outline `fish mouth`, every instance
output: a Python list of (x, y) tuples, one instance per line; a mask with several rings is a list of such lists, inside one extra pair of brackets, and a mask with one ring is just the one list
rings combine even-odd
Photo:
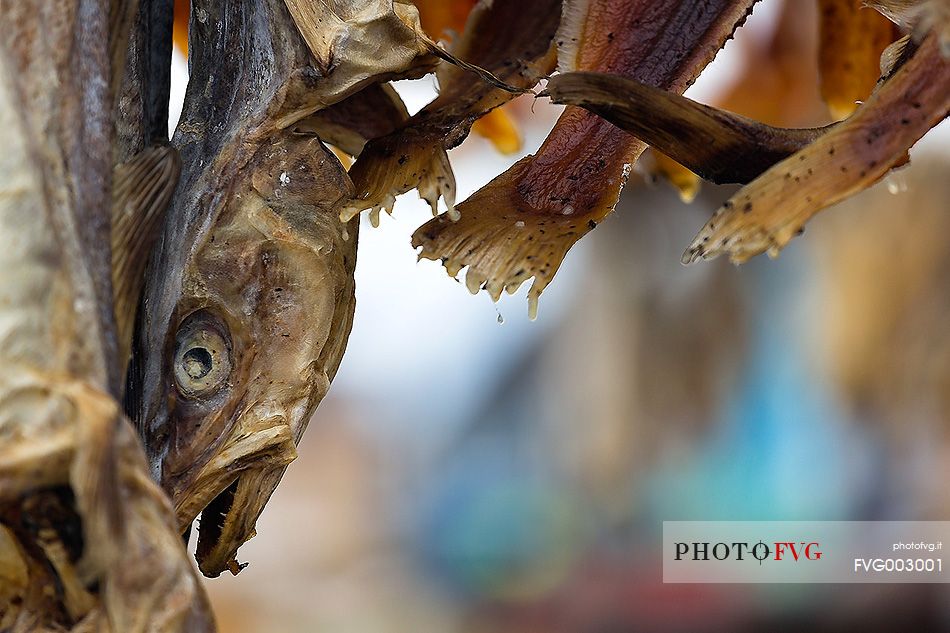
[(255, 524), (281, 477), (284, 468), (265, 471), (244, 471), (211, 500), (201, 513), (198, 525), (198, 536), (195, 556), (200, 570), (206, 577), (216, 577), (226, 570), (236, 576), (246, 565), (237, 562), (236, 555), (239, 548), (256, 535)]
[[(234, 504), (234, 500), (238, 486), (238, 479), (235, 479), (226, 489), (215, 497), (205, 508), (201, 513), (199, 520), (198, 537), (195, 554), (203, 573), (208, 574), (203, 561), (209, 560), (216, 547), (221, 541), (221, 537), (224, 532), (225, 526)], [(238, 573), (242, 566), (238, 565), (237, 569), (231, 569), (233, 574)], [(218, 575), (224, 570), (218, 570), (214, 575)]]
[(271, 416), (255, 431), (242, 433), (239, 439), (219, 449), (215, 457), (195, 474), (183, 468), (165, 474), (163, 485), (176, 502), (176, 512), (183, 535), (200, 513), (197, 529), (198, 535), (195, 556), (200, 570), (206, 577), (216, 577), (226, 570), (236, 575), (243, 567), (235, 558), (238, 549), (255, 535), (255, 524), (288, 465), (296, 456), (295, 441), (283, 417)]
[(240, 547), (256, 535), (255, 525), (288, 466), (297, 456), (297, 446), (289, 420), (297, 418), (283, 415), (245, 415), (240, 417), (234, 439), (217, 448), (213, 459), (197, 470), (189, 468), (183, 456), (175, 469), (164, 473), (163, 484), (176, 503), (179, 527), (183, 534), (199, 514), (195, 555), (201, 573), (212, 579), (227, 570), (236, 576), (244, 567), (235, 558)]

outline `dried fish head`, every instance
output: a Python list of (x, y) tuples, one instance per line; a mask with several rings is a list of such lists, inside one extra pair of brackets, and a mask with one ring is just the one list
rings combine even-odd
[(244, 160), (227, 149), (244, 147), (239, 143), (230, 145), (200, 179), (231, 184), (226, 189), (196, 198), (193, 204), (213, 206), (210, 222), (193, 243), (176, 279), (164, 289), (173, 293), (174, 307), (163, 328), (162, 356), (151, 358), (158, 383), (145, 385), (146, 418), (156, 434), (147, 442), (161, 468), (161, 482), (174, 501), (181, 530), (185, 530), (202, 510), (196, 555), (202, 572), (213, 577), (228, 568), (236, 573), (235, 552), (254, 532), (254, 525), (289, 462), (296, 457), (296, 445), (339, 365), (351, 324), (354, 305), (355, 238), (345, 239), (337, 204), (351, 194), (351, 185), (338, 160), (316, 137), (286, 133), (264, 142)]

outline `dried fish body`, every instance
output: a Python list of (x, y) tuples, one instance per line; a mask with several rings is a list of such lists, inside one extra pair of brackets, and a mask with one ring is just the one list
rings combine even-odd
[[(185, 532), (199, 513), (197, 556), (200, 569), (208, 576), (240, 571), (235, 552), (255, 533), (255, 523), (289, 462), (296, 458), (296, 445), (335, 374), (352, 324), (357, 224), (339, 220), (339, 205), (352, 195), (352, 184), (339, 161), (302, 119), (363, 87), (384, 101), (388, 93), (371, 85), (389, 75), (366, 78), (356, 60), (314, 55), (312, 42), (297, 32), (301, 19), (280, 0), (246, 1), (230, 3), (194, 2), (192, 17), (189, 84), (182, 118), (172, 142), (182, 156), (182, 176), (150, 266), (133, 358), (128, 403), (142, 435), (153, 471), (174, 503), (179, 531)], [(365, 17), (388, 20), (369, 10), (382, 3), (311, 3), (304, 11), (333, 11), (344, 32)], [(346, 151), (357, 151), (369, 130), (343, 129), (350, 124), (330, 113), (312, 124), (322, 132), (334, 126)], [(343, 53), (346, 43), (330, 37), (327, 50)], [(387, 112), (400, 113), (399, 104), (389, 99)], [(366, 13), (349, 11), (359, 4), (366, 6)]]
[(741, 190), (721, 207), (698, 234), (683, 256), (684, 264), (725, 254), (738, 264), (763, 251), (774, 257), (792, 238), (801, 233), (806, 222), (818, 212), (874, 184), (895, 166), (905, 162), (908, 149), (930, 129), (950, 114), (950, 60), (941, 53), (938, 33), (931, 33), (909, 60), (895, 71), (852, 116), (800, 151), (775, 165)]
[(77, 630), (166, 631), (211, 630), (205, 604), (171, 518), (168, 502), (148, 476), (142, 449), (116, 401), (119, 388), (111, 289), (109, 225), (111, 159), (111, 102), (106, 4), (34, 2), (0, 2), (5, 24), (0, 42), (0, 175), (0, 437), (0, 520), (3, 524), (3, 561), (17, 572), (4, 578), (2, 618), (13, 631), (77, 626)]

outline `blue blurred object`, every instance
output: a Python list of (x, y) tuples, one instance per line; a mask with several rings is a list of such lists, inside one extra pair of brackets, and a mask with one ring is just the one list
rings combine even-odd
[(518, 449), (512, 449), (510, 436), (496, 434), (467, 446), (462, 454), (453, 456), (453, 463), (446, 468), (422, 510), (416, 545), (424, 564), (445, 586), (471, 599), (524, 599), (548, 593), (566, 576), (577, 538), (577, 512), (572, 499), (559, 491), (555, 483), (533, 471), (528, 461), (518, 458)]
[(814, 329), (821, 306), (813, 305), (805, 291), (816, 278), (809, 268), (809, 253), (794, 243), (783, 255), (781, 264), (760, 258), (743, 266), (752, 339), (737, 392), (723, 405), (711, 438), (699, 438), (690, 456), (667, 463), (647, 484), (648, 512), (658, 520), (824, 520), (851, 518), (867, 492), (857, 476), (871, 460), (870, 440), (846, 418), (815, 365)]

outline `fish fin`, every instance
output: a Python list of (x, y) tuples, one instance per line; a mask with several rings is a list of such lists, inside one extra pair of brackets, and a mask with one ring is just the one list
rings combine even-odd
[[(388, 83), (370, 86), (340, 102), (317, 112), (295, 124), (294, 132), (316, 135), (323, 141), (351, 156), (360, 156), (368, 141), (390, 135), (400, 129), (409, 118), (408, 110), (395, 90)], [(394, 147), (385, 156), (394, 157), (392, 161), (370, 162), (373, 171), (366, 173), (362, 171), (366, 161), (355, 172), (374, 183), (380, 181), (374, 188), (387, 191), (398, 189), (396, 182), (402, 172), (413, 173), (418, 180), (417, 190), (433, 209), (433, 215), (437, 212), (439, 199), (443, 198), (451, 209), (454, 205), (455, 179), (445, 149), (434, 144), (424, 153), (411, 153)], [(373, 206), (370, 216), (374, 225), (378, 225), (379, 213), (384, 210), (391, 214), (394, 202), (387, 199)], [(365, 208), (350, 201), (343, 209), (340, 217), (347, 222)], [(403, 138), (397, 134), (389, 138), (397, 140)], [(402, 171), (387, 168), (397, 165)]]
[(420, 145), (416, 136), (397, 132), (369, 143), (349, 172), (356, 188), (356, 195), (341, 207), (341, 220), (347, 222), (364, 210), (368, 210), (372, 224), (377, 227), (380, 211), (392, 214), (395, 203), (395, 196), (415, 188), (432, 209), (434, 214), (438, 213), (438, 203), (441, 198), (454, 218), (456, 180), (444, 146), (437, 143)]
[(529, 166), (530, 157), (520, 161), (465, 201), (466, 208), (455, 221), (446, 213), (429, 221), (415, 231), (412, 238), (413, 247), (421, 249), (419, 258), (439, 260), (453, 279), (466, 266), (466, 286), (473, 295), (484, 288), (495, 302), (504, 290), (513, 295), (527, 279), (534, 279), (528, 294), (529, 318), (536, 319), (539, 296), (553, 278), (568, 250), (607, 214), (616, 202), (614, 197), (599, 197), (589, 210), (576, 214), (570, 205), (564, 205), (559, 215), (537, 214), (522, 200), (517, 189), (521, 170)]
[(896, 69), (904, 57), (911, 39), (910, 34), (904, 36), (892, 43), (882, 52), (880, 60), (880, 71), (882, 79), (890, 76)]
[[(530, 316), (535, 316), (540, 293), (551, 281), (568, 250), (613, 211), (633, 163), (646, 147), (643, 142), (626, 134), (602, 118), (580, 108), (567, 108), (535, 155), (523, 159), (457, 206), (459, 220), (451, 223), (441, 216), (416, 230), (413, 244), (422, 248), (421, 257), (442, 260), (452, 276), (468, 265), (467, 285), (470, 291), (484, 287), (494, 299), (504, 290), (513, 293), (524, 280), (535, 278), (528, 295)], [(591, 0), (568, 3), (566, 10), (579, 12), (565, 17), (569, 26), (553, 39), (563, 53), (565, 43), (562, 36), (579, 39), (575, 59), (561, 66), (623, 75), (665, 90), (683, 92), (751, 11), (754, 0), (625, 0), (618, 2)], [(672, 46), (683, 55), (667, 55)]]
[(115, 316), (121, 363), (124, 369), (131, 347), (132, 332), (137, 305), (144, 280), (144, 270), (154, 244), (160, 233), (160, 227), (178, 179), (181, 165), (177, 150), (170, 147), (153, 146), (145, 149), (129, 161), (117, 166), (114, 173), (112, 212), (112, 274)]

